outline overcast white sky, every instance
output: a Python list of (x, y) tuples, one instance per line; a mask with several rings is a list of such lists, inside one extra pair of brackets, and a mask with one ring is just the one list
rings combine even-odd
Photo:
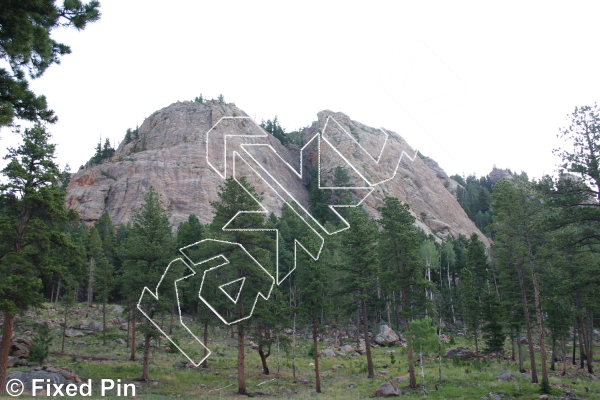
[[(573, 1), (558, 7), (547, 3), (500, 2), (495, 5), (481, 2), (301, 2), (133, 1), (101, 0), (102, 18), (81, 32), (63, 29), (55, 32), (54, 38), (71, 46), (73, 52), (30, 85), (37, 93), (46, 95), (60, 122), (50, 127), (58, 147), (58, 160), (62, 167), (68, 162), (74, 171), (91, 156), (100, 137), (120, 142), (127, 128), (140, 125), (149, 114), (174, 102), (192, 99), (201, 93), (208, 98), (222, 94), (258, 121), (276, 116), (288, 131), (310, 124), (321, 109), (340, 111), (363, 123), (395, 131), (423, 153), (435, 159), (449, 173), (487, 175), (494, 165), (539, 176), (555, 171), (557, 162), (551, 151), (560, 144), (556, 135), (575, 107), (596, 102), (600, 93), (597, 19), (600, 3)], [(17, 142), (13, 133), (3, 129), (1, 147)]]

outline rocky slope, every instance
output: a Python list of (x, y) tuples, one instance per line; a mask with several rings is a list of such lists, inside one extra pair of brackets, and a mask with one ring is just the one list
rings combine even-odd
[[(161, 194), (173, 224), (176, 225), (195, 213), (203, 223), (211, 222), (213, 211), (210, 202), (216, 200), (223, 178), (207, 164), (206, 133), (223, 117), (245, 117), (245, 113), (232, 104), (222, 104), (214, 101), (204, 103), (190, 102), (178, 102), (154, 113), (139, 127), (138, 134), (130, 143), (121, 143), (114, 156), (102, 164), (86, 168), (82, 166), (72, 178), (67, 190), (67, 206), (78, 211), (86, 223), (94, 223), (106, 209), (115, 224), (127, 223), (143, 201), (144, 195), (151, 185)], [(398, 165), (401, 152), (414, 157), (414, 150), (397, 134), (390, 132), (386, 143), (386, 133), (351, 120), (346, 114), (327, 111), (318, 112), (318, 119), (304, 133), (305, 143), (318, 132), (326, 131), (323, 136), (332, 144), (321, 143), (321, 185), (331, 184), (334, 166), (345, 165), (353, 184), (359, 187), (389, 179), (397, 165), (397, 172), (394, 178), (378, 185), (365, 202), (368, 211), (375, 217), (385, 195), (394, 196), (410, 204), (419, 226), (441, 238), (476, 233), (488, 242), (463, 211), (451, 192), (457, 186), (433, 160), (416, 156), (412, 162), (406, 155)], [(284, 147), (275, 137), (261, 137), (229, 138), (228, 151), (243, 142), (269, 144), (283, 160), (272, 156), (272, 149), (252, 148), (257, 163), (265, 166), (275, 179), (286, 184), (287, 191), (305, 208), (308, 202), (309, 171), (317, 165), (317, 146), (308, 146), (302, 154), (297, 146)], [(284, 201), (260, 179), (249, 179), (263, 199), (265, 207), (278, 213)], [(261, 133), (250, 120), (233, 120), (226, 133), (257, 135)], [(222, 142), (211, 141), (211, 154), (223, 154)], [(298, 170), (303, 160), (303, 176), (299, 179), (281, 160)], [(237, 175), (253, 172), (238, 161)], [(379, 152), (385, 142), (385, 151)]]

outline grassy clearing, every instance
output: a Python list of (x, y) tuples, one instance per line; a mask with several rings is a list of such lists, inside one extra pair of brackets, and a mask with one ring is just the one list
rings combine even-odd
[[(169, 352), (165, 349), (169, 343), (165, 340), (153, 348), (150, 370), (152, 382), (142, 383), (131, 380), (141, 375), (142, 350), (138, 350), (138, 362), (128, 361), (129, 349), (115, 341), (120, 338), (126, 339), (126, 331), (113, 328), (107, 332), (107, 346), (102, 345), (102, 332), (96, 332), (81, 338), (67, 338), (65, 352), (68, 356), (52, 355), (58, 360), (52, 364), (70, 367), (84, 380), (91, 379), (96, 385), (103, 379), (120, 379), (125, 383), (136, 382), (138, 397), (150, 400), (179, 398), (184, 399), (203, 399), (238, 398), (237, 392), (237, 340), (229, 338), (229, 329), (211, 328), (209, 346), (213, 353), (208, 360), (209, 368), (177, 368), (174, 364), (186, 360), (182, 354)], [(378, 375), (373, 379), (366, 379), (366, 356), (353, 356), (349, 354), (320, 358), (323, 394), (314, 393), (314, 368), (308, 365), (313, 361), (308, 352), (312, 343), (305, 339), (298, 339), (296, 351), (296, 376), (309, 378), (309, 384), (294, 383), (291, 353), (280, 351), (279, 375), (277, 349), (268, 358), (271, 376), (264, 376), (257, 351), (247, 347), (246, 367), (247, 387), (253, 396), (281, 399), (356, 399), (373, 397), (380, 384), (395, 377), (407, 375), (406, 350), (395, 346), (394, 358), (384, 352), (390, 348), (373, 348), (375, 370)], [(427, 399), (479, 399), (491, 392), (502, 394), (504, 399), (539, 399), (539, 385), (530, 384), (529, 376), (518, 373), (516, 361), (478, 361), (457, 363), (444, 358), (442, 386), (438, 381), (438, 361), (430, 357), (425, 363)], [(564, 377), (551, 371), (550, 383), (554, 387), (552, 396), (560, 399), (567, 389), (583, 399), (600, 398), (600, 381), (597, 376), (590, 376), (569, 364), (568, 374)], [(14, 336), (27, 336), (26, 331), (32, 329), (25, 321), (53, 320), (56, 336), (51, 351), (60, 352), (60, 318), (57, 311), (49, 309), (22, 317)], [(100, 321), (99, 310), (79, 306), (70, 325), (78, 326), (83, 319)], [(517, 382), (499, 382), (494, 377), (505, 370), (521, 377)], [(423, 389), (411, 390), (401, 387), (407, 398), (423, 398)], [(461, 338), (457, 338), (457, 345), (468, 347), (472, 344)], [(191, 322), (190, 329), (200, 331), (200, 327)], [(332, 370), (332, 365), (343, 365), (344, 369)], [(103, 357), (107, 360), (90, 360), (89, 357)], [(420, 368), (417, 368), (418, 383), (421, 383)], [(118, 316), (112, 312), (110, 318)], [(86, 344), (76, 344), (77, 340)]]

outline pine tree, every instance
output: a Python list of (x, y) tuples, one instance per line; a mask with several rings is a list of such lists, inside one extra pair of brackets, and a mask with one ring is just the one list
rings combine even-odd
[[(257, 202), (260, 198), (253, 187), (252, 188), (244, 176), (237, 181), (229, 177), (220, 188), (219, 199), (211, 204), (215, 210), (214, 218), (210, 226), (212, 231), (218, 234), (224, 240), (242, 245), (262, 266), (270, 264), (270, 251), (274, 248), (272, 239), (263, 232), (256, 230), (265, 228), (265, 219), (263, 214), (257, 213), (246, 213), (238, 214), (239, 211), (253, 211), (259, 209)], [(233, 272), (234, 276), (221, 278), (230, 280), (246, 278), (245, 285), (260, 287), (260, 283), (251, 281), (260, 275), (260, 272), (254, 273), (255, 266), (244, 263), (245, 254), (235, 245), (227, 256), (231, 263), (236, 268)], [(238, 346), (238, 394), (247, 394), (247, 390), (245, 378), (245, 346), (244, 348), (246, 321), (237, 322)], [(244, 316), (255, 298), (247, 298), (242, 294), (236, 304), (237, 310), (235, 311), (240, 318)], [(237, 216), (230, 226), (228, 231), (223, 231), (222, 228)]]
[[(397, 198), (388, 197), (384, 199), (385, 206), (380, 208), (381, 216), (379, 222), (383, 229), (381, 233), (379, 242), (381, 265), (387, 269), (382, 273), (382, 281), (387, 283), (386, 290), (391, 291), (400, 290), (400, 298), (402, 306), (402, 313), (406, 330), (410, 331), (409, 321), (415, 318), (420, 309), (427, 305), (427, 301), (424, 295), (427, 285), (424, 280), (423, 263), (418, 254), (421, 241), (419, 233), (414, 225), (415, 219), (410, 213), (408, 204), (402, 204)], [(414, 349), (409, 342), (407, 354), (411, 389), (417, 387), (414, 365)]]
[[(59, 185), (60, 172), (54, 161), (55, 146), (49, 143), (51, 135), (41, 126), (36, 126), (22, 133), (23, 143), (16, 149), (10, 148), (6, 157), (8, 164), (2, 171), (5, 178), (5, 183), (0, 184), (0, 274), (3, 278), (0, 282), (0, 310), (4, 313), (3, 333), (0, 345), (0, 382), (5, 382), (10, 344), (15, 315), (19, 311), (39, 306), (43, 300), (41, 276), (49, 270), (49, 249), (52, 242), (58, 245), (67, 244), (67, 239), (61, 231), (62, 223), (67, 220), (67, 213), (64, 207), (64, 194)], [(5, 386), (0, 384), (0, 394), (5, 393)]]
[(95, 288), (98, 295), (98, 300), (102, 303), (103, 326), (103, 344), (106, 345), (106, 306), (111, 292), (114, 286), (114, 277), (113, 279), (114, 267), (109, 262), (105, 254), (105, 250), (102, 245), (102, 241), (97, 229), (94, 226), (90, 231), (90, 248), (89, 253), (90, 257), (90, 261), (94, 266), (94, 276)]
[(342, 242), (346, 258), (340, 269), (348, 274), (342, 283), (344, 292), (353, 293), (356, 300), (357, 313), (362, 316), (362, 322), (367, 360), (368, 378), (374, 378), (374, 369), (370, 346), (369, 327), (369, 314), (368, 309), (371, 302), (370, 298), (379, 272), (377, 245), (377, 227), (363, 208), (352, 208), (348, 214), (348, 221), (350, 228), (343, 233)]
[[(517, 177), (512, 180), (503, 180), (494, 186), (493, 207), (498, 213), (494, 218), (494, 229), (497, 234), (497, 242), (500, 247), (505, 246), (510, 249), (510, 255), (518, 272), (522, 295), (526, 324), (529, 325), (528, 319), (529, 312), (526, 297), (526, 289), (524, 281), (525, 270), (528, 266), (534, 293), (534, 302), (537, 319), (542, 372), (542, 381), (548, 381), (545, 340), (538, 271), (541, 265), (538, 254), (540, 247), (546, 241), (544, 229), (540, 229), (542, 219), (545, 214), (543, 202), (534, 185), (529, 182), (526, 177)], [(531, 340), (530, 341), (530, 357), (532, 361), (532, 382), (537, 384), (537, 377)], [(528, 335), (531, 329), (527, 325)]]
[[(322, 264), (324, 259), (315, 260), (303, 252), (299, 256), (300, 260), (297, 278), (299, 289), (298, 295), (300, 299), (301, 303), (299, 310), (301, 314), (310, 325), (312, 330), (313, 346), (313, 353), (315, 368), (316, 393), (321, 393), (321, 385), (319, 369), (319, 355), (318, 344), (319, 320), (327, 303), (325, 296), (325, 273)], [(311, 236), (304, 238), (304, 244), (315, 239)]]
[[(0, 126), (12, 126), (16, 118), (36, 122), (54, 123), (57, 119), (52, 110), (48, 109), (45, 96), (37, 95), (30, 90), (26, 75), (33, 79), (38, 78), (53, 64), (59, 64), (61, 56), (71, 53), (70, 47), (51, 39), (51, 31), (58, 27), (74, 27), (79, 30), (84, 29), (86, 25), (99, 19), (100, 15), (98, 0), (93, 0), (86, 4), (78, 0), (71, 0), (58, 7), (53, 0), (4, 2), (0, 16), (0, 57), (3, 61), (3, 65), (10, 65), (10, 70), (0, 67), (0, 88), (2, 88), (0, 114)], [(5, 393), (3, 388), (0, 393)]]
[[(175, 240), (171, 232), (171, 225), (159, 194), (151, 186), (144, 198), (144, 202), (133, 216), (133, 223), (119, 250), (119, 255), (123, 262), (124, 271), (122, 289), (131, 302), (137, 302), (145, 286), (155, 288), (175, 252)], [(158, 333), (148, 321), (142, 328), (144, 335), (144, 347), (143, 370), (141, 379), (145, 381), (149, 380), (150, 343), (151, 339), (158, 337)], [(135, 340), (132, 342), (132, 358), (135, 359)], [(154, 304), (150, 306), (158, 309), (158, 305)], [(135, 309), (134, 311), (134, 328), (135, 326)]]

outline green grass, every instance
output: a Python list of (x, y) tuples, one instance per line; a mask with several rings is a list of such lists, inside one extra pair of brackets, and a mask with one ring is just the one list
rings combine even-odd
[[(185, 399), (202, 399), (237, 398), (237, 340), (229, 338), (229, 329), (211, 328), (209, 346), (213, 353), (208, 360), (209, 368), (177, 368), (172, 365), (187, 359), (181, 354), (166, 351), (168, 341), (163, 339), (158, 347), (153, 347), (149, 374), (153, 382), (145, 383), (132, 381), (141, 375), (142, 348), (138, 349), (136, 362), (128, 361), (130, 350), (116, 342), (116, 338), (126, 338), (126, 332), (113, 328), (107, 332), (107, 345), (102, 345), (102, 333), (98, 332), (79, 338), (67, 338), (65, 351), (69, 356), (52, 355), (59, 360), (51, 364), (69, 367), (85, 381), (90, 379), (97, 384), (103, 379), (120, 379), (124, 383), (136, 382), (138, 398), (157, 400), (178, 398)], [(372, 349), (375, 372), (388, 371), (387, 375), (366, 379), (366, 356), (341, 355), (334, 357), (320, 357), (322, 395), (315, 393), (313, 368), (308, 365), (314, 360), (308, 355), (311, 341), (299, 338), (296, 350), (296, 377), (308, 377), (309, 384), (293, 383), (291, 353), (280, 352), (280, 374), (277, 375), (277, 350), (273, 350), (268, 360), (271, 376), (263, 376), (258, 352), (247, 346), (246, 361), (246, 377), (248, 391), (256, 396), (277, 399), (355, 399), (372, 397), (380, 384), (398, 376), (407, 376), (406, 348), (394, 347), (394, 365), (385, 347)], [(504, 370), (521, 377), (515, 361), (480, 361), (456, 363), (451, 360), (443, 359), (443, 384), (438, 383), (438, 361), (430, 357), (425, 363), (427, 399), (478, 399), (492, 392), (504, 394), (504, 399), (538, 399), (540, 386), (531, 384), (528, 376), (515, 382), (499, 382), (494, 377)], [(565, 390), (570, 390), (582, 399), (600, 398), (600, 384), (597, 376), (592, 378), (570, 365), (567, 377), (561, 377), (558, 372), (550, 372), (550, 382), (554, 389), (552, 395), (561, 397)], [(30, 313), (30, 320), (50, 319), (55, 321), (56, 336), (51, 351), (60, 351), (60, 332), (58, 311), (45, 310), (40, 313)], [(82, 304), (77, 313), (71, 317), (75, 326), (84, 319), (99, 321), (99, 309), (86, 309)], [(423, 389), (411, 390), (401, 386), (409, 384), (403, 381), (400, 385), (405, 398), (423, 398)], [(455, 346), (472, 346), (465, 338), (457, 338)], [(199, 333), (201, 327), (191, 322), (189, 327)], [(417, 363), (417, 383), (421, 383), (420, 368)], [(334, 364), (344, 365), (344, 369), (332, 370)], [(107, 360), (90, 360), (89, 357), (103, 357)], [(99, 389), (94, 388), (94, 395), (99, 397)], [(22, 332), (17, 331), (14, 336), (24, 336)], [(358, 387), (351, 389), (347, 388), (351, 383)], [(79, 339), (87, 344), (74, 344)]]

